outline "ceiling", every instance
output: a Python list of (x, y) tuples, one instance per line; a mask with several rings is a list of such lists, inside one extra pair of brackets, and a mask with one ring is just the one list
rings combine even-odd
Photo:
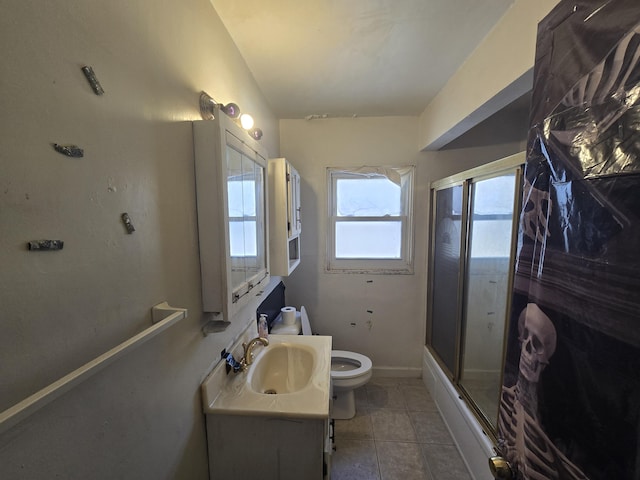
[(326, 115), (330, 117), (404, 115), (419, 115), (515, 0), (210, 0), (240, 51), (277, 118), (302, 118)]

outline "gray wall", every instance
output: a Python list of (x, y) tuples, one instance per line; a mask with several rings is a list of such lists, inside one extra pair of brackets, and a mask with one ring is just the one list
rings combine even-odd
[[(71, 1), (0, 0), (0, 128), (0, 307), (0, 412), (151, 325), (150, 308), (161, 301), (190, 310), (188, 318), (115, 363), (0, 436), (0, 479), (70, 478), (207, 479), (206, 439), (198, 386), (221, 352), (247, 323), (242, 319), (224, 333), (204, 338), (199, 331), (206, 318), (201, 311), (191, 120), (199, 120), (198, 96), (203, 89), (222, 102), (234, 101), (253, 115), (265, 134), (262, 141), (273, 156), (278, 154), (279, 127), (246, 66), (208, 0), (157, 1), (151, 0)], [(26, 241), (45, 238), (64, 240), (64, 250), (57, 252), (27, 252)], [(106, 92), (101, 98), (93, 94), (80, 69), (84, 64), (92, 65)], [(85, 149), (84, 159), (68, 158), (52, 150), (51, 143), (76, 144)], [(121, 212), (129, 212), (137, 232), (127, 236), (120, 218)]]

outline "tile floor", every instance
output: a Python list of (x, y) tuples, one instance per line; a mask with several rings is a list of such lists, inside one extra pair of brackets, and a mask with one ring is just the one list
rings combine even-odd
[(336, 450), (333, 454), (331, 476), (332, 480), (472, 480), (433, 401), (421, 379), (397, 378), (374, 378), (365, 386), (356, 390), (356, 416), (350, 420), (335, 420), (335, 442)]

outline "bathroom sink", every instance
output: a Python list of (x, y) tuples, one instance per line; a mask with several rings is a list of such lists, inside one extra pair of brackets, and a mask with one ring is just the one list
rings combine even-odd
[(310, 382), (313, 371), (315, 350), (309, 346), (292, 343), (279, 343), (265, 348), (259, 353), (254, 362), (249, 368), (248, 382), (253, 391), (264, 394), (286, 394), (298, 391), (306, 387)]
[[(241, 415), (300, 418), (328, 418), (331, 386), (331, 337), (312, 335), (307, 336), (273, 335), (269, 335), (269, 346), (256, 346), (254, 361), (245, 372), (227, 374), (224, 362), (220, 362), (202, 384), (204, 414)], [(244, 342), (248, 341), (252, 336), (238, 340)], [(235, 346), (232, 350), (242, 351), (241, 347)]]

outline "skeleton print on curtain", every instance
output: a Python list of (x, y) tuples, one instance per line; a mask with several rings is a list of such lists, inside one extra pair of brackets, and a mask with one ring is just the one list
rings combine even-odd
[(517, 480), (569, 479), (612, 480), (640, 480), (640, 0), (562, 0), (539, 25), (531, 116), (506, 361), (498, 425), (500, 453), (512, 464)]

